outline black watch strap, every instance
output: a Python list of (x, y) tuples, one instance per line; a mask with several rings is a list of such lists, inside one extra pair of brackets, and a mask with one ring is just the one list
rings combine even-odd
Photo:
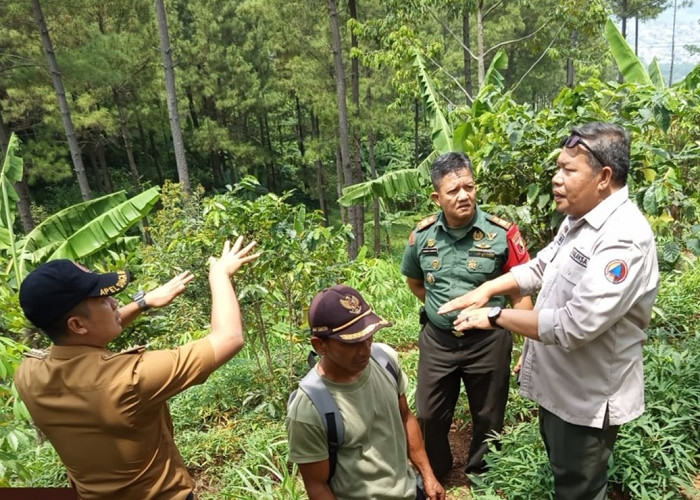
[(495, 328), (500, 328), (500, 327), (497, 323), (497, 321), (501, 315), (502, 309), (502, 308), (498, 306), (494, 307), (489, 311), (487, 316), (489, 321), (490, 325)]

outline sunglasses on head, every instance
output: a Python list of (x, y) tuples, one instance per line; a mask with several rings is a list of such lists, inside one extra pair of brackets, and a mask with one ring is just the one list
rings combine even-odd
[(566, 138), (562, 139), (559, 147), (573, 148), (579, 145), (583, 147), (593, 155), (596, 159), (603, 167), (606, 163), (601, 158), (578, 134), (572, 134)]

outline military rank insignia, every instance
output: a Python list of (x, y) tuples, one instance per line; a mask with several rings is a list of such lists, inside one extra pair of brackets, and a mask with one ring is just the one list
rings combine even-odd
[(435, 278), (433, 274), (434, 273), (428, 272), (430, 273), (427, 273), (425, 280), (428, 284), (433, 285), (435, 282)]

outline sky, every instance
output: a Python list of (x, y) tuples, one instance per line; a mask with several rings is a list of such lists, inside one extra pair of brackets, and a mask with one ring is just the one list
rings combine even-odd
[[(660, 64), (671, 64), (671, 54), (673, 27), (673, 8), (669, 8), (655, 19), (640, 24), (639, 31), (639, 45), (638, 54), (640, 59), (647, 65), (656, 57)], [(688, 63), (696, 65), (700, 62), (700, 54), (692, 55), (682, 47), (689, 44), (700, 46), (700, 4), (700, 0), (695, 0), (693, 7), (678, 8), (676, 18), (676, 32), (674, 66), (680, 63)], [(634, 19), (628, 21), (628, 32), (627, 39), (630, 46), (634, 49)]]

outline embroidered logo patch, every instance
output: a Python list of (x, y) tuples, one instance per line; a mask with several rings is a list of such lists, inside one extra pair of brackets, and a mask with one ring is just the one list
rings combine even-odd
[(618, 284), (624, 281), (628, 274), (628, 268), (626, 263), (622, 260), (616, 259), (607, 264), (605, 268), (605, 275), (608, 280), (609, 281), (614, 284)]

